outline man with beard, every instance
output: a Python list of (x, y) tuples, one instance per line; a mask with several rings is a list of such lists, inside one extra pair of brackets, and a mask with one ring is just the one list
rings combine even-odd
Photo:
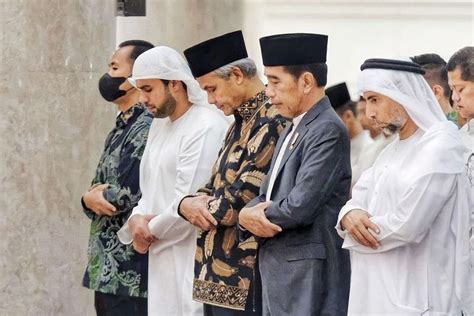
[[(352, 174), (353, 178), (359, 179), (363, 172), (371, 167), (382, 150), (395, 139), (395, 135), (388, 135), (383, 132), (380, 127), (378, 127), (374, 121), (366, 116), (366, 100), (361, 96), (356, 105), (356, 109), (357, 117), (360, 122), (364, 130), (368, 130), (373, 141), (364, 152), (361, 153), (359, 160), (358, 168), (354, 170)], [(353, 181), (354, 185), (357, 181)]]
[(460, 315), (467, 305), (469, 272), (469, 191), (465, 175), (464, 148), (456, 126), (447, 120), (432, 91), (423, 78), (424, 70), (407, 58), (406, 60), (370, 59), (364, 62), (358, 84), (358, 91), (367, 101), (366, 112), (385, 132), (399, 136), (378, 156), (373, 167), (364, 172), (352, 191), (352, 199), (341, 209), (336, 227), (340, 236), (344, 238), (343, 248), (350, 250), (352, 271), (348, 315)]
[(137, 203), (141, 195), (139, 188), (139, 167), (152, 117), (145, 107), (139, 100), (139, 92), (127, 82), (136, 58), (141, 54), (155, 46), (145, 41), (133, 40), (121, 43), (110, 59), (108, 72), (99, 79), (99, 90), (104, 99), (115, 104), (120, 112), (116, 119), (115, 127), (109, 134), (93, 180), (89, 191), (84, 194), (81, 200), (84, 212), (92, 221), (89, 241), (88, 264), (83, 280), (83, 285), (95, 291), (95, 306), (97, 315), (117, 315), (121, 313), (132, 315), (146, 315), (147, 299), (147, 256), (135, 252), (132, 247), (121, 244), (117, 237), (117, 232), (124, 223)]
[(133, 76), (128, 80), (140, 90), (140, 100), (144, 102), (154, 117), (140, 168), (140, 186), (142, 197), (128, 221), (119, 232), (120, 241), (132, 244), (139, 253), (149, 252), (148, 315), (167, 315), (186, 316), (202, 314), (202, 305), (192, 301), (193, 259), (197, 234), (195, 228), (176, 214), (178, 205), (182, 197), (189, 194), (205, 184), (211, 173), (211, 169), (228, 126), (223, 116), (206, 102), (205, 94), (193, 77), (184, 59), (173, 49), (162, 46), (150, 50), (140, 56), (133, 67)]
[(262, 181), (268, 170), (275, 145), (286, 122), (277, 112), (264, 93), (265, 86), (257, 76), (255, 63), (248, 58), (242, 32), (236, 31), (209, 40), (189, 48), (184, 52), (194, 75), (202, 88), (207, 91), (209, 102), (214, 104), (228, 116), (232, 115), (236, 121), (229, 130), (208, 183), (197, 191), (196, 196), (189, 196), (183, 199), (180, 206), (180, 214), (194, 225), (202, 229), (198, 239), (195, 260), (195, 274), (193, 298), (203, 303), (205, 316), (261, 315), (261, 301), (258, 268), (256, 264), (256, 254), (257, 244), (253, 236), (239, 244), (237, 225), (238, 214), (244, 205), (257, 195)]

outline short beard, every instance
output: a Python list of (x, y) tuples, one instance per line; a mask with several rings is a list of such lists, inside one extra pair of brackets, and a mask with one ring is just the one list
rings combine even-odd
[(402, 126), (397, 123), (391, 123), (384, 127), (383, 127), (382, 131), (385, 135), (390, 136), (395, 134), (399, 132)]
[(402, 127), (405, 125), (406, 121), (399, 113), (393, 122), (389, 123), (385, 126), (382, 129), (382, 131), (385, 135), (390, 136), (399, 133)]
[(171, 94), (167, 88), (167, 97), (165, 101), (162, 105), (162, 106), (156, 108), (156, 113), (154, 113), (154, 117), (157, 118), (164, 118), (168, 117), (172, 114), (173, 114), (176, 108), (176, 104), (177, 104), (176, 100)]

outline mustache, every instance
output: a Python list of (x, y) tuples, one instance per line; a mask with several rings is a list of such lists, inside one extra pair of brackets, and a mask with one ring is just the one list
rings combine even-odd
[(375, 119), (372, 119), (373, 123), (385, 133), (389, 135), (392, 135), (400, 131), (402, 124), (398, 122), (393, 123), (393, 122), (388, 123), (386, 122), (382, 122)]

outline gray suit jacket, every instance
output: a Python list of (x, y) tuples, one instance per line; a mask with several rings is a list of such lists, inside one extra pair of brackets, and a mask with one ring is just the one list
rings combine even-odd
[[(350, 151), (350, 143), (347, 129), (331, 106), (328, 98), (324, 97), (307, 112), (295, 130), (282, 159), (274, 185), (271, 198), (272, 204), (266, 211), (267, 218), (272, 222), (282, 227), (283, 231), (272, 238), (260, 239), (259, 254), (259, 266), (262, 278), (263, 310), (265, 315), (346, 315), (350, 280), (350, 265), (348, 251), (341, 249), (342, 241), (334, 229), (339, 211), (348, 199), (351, 180)], [(251, 201), (247, 206), (252, 206), (265, 200), (269, 179), (279, 151), (291, 127), (290, 125), (281, 135), (274, 153), (269, 173), (261, 187), (260, 196)]]

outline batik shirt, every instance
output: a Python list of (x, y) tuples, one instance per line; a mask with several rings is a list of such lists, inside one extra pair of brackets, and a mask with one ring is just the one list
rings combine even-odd
[(280, 134), (286, 125), (286, 120), (279, 116), (262, 91), (246, 102), (240, 105), (235, 114), (235, 122), (230, 128), (213, 169), (213, 174), (207, 185), (198, 191), (198, 194), (205, 194), (214, 197), (208, 204), (208, 210), (218, 222), (217, 229), (209, 231), (202, 231), (198, 238), (195, 259), (195, 278), (193, 288), (193, 298), (198, 301), (209, 304), (237, 310), (244, 310), (248, 299), (250, 283), (254, 281), (257, 243), (253, 237), (239, 243), (237, 223), (239, 211), (251, 200), (258, 195), (260, 186), (269, 169), (273, 153)]
[(126, 221), (132, 210), (137, 204), (141, 196), (139, 185), (139, 167), (146, 143), (149, 128), (152, 121), (152, 116), (143, 104), (138, 103), (117, 117), (115, 127), (109, 134), (91, 186), (108, 183), (109, 187), (104, 192), (104, 198), (116, 207), (116, 211), (112, 217), (106, 216), (99, 216), (87, 208), (82, 200), (83, 209), (86, 215), (92, 220), (90, 234), (88, 252), (88, 264), (83, 280), (84, 286), (99, 292), (118, 295), (140, 297), (146, 297), (147, 291), (148, 256), (135, 252), (132, 246), (120, 243), (116, 233)]

